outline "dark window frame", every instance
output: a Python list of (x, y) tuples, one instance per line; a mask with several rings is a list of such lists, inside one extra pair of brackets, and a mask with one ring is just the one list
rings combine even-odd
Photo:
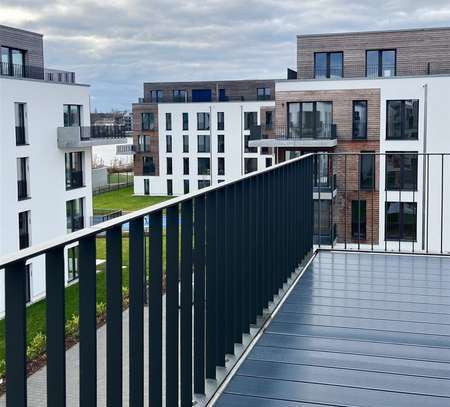
[[(84, 228), (85, 227), (84, 210), (84, 198), (77, 198), (70, 200), (66, 201), (66, 211), (67, 219), (66, 217), (67, 228), (68, 234)], [(79, 203), (80, 213), (75, 212), (76, 205), (77, 201)], [(69, 216), (70, 218), (70, 222), (71, 228), (69, 228)], [(76, 218), (80, 220), (80, 222), (75, 222)]]
[[(207, 175), (207, 176), (211, 175), (211, 161), (209, 157), (198, 157), (197, 160), (197, 175)], [(200, 165), (200, 162), (208, 162), (208, 166), (206, 166)], [(203, 172), (199, 171), (205, 169), (207, 169)]]
[[(141, 112), (141, 130), (144, 131), (151, 131), (156, 130), (155, 112)], [(144, 120), (144, 116), (147, 116), (147, 114), (149, 119), (148, 120)]]
[(29, 172), (29, 157), (17, 157), (17, 164), (19, 173), (17, 175), (17, 182), (18, 192), (17, 197), (19, 201), (25, 200), (30, 198)]
[(150, 90), (150, 102), (153, 103), (158, 103), (162, 101), (164, 93), (163, 90), (160, 90), (156, 89), (154, 90)]
[(183, 153), (189, 153), (189, 135), (185, 134), (181, 137), (183, 137)]
[(393, 48), (385, 48), (387, 49), (382, 48), (380, 49), (376, 48), (374, 49), (366, 49), (365, 52), (365, 76), (371, 78), (372, 76), (368, 74), (368, 52), (373, 52), (377, 51), (378, 53), (378, 70), (376, 78), (381, 78), (385, 77), (382, 73), (383, 67), (382, 58), (383, 52), (391, 52), (393, 51), (395, 56), (394, 59), (394, 72), (393, 76), (386, 76), (389, 77), (393, 77), (397, 76), (397, 49)]
[[(69, 283), (75, 281), (79, 278), (79, 246), (74, 246), (69, 248), (68, 249), (67, 257), (68, 275), (67, 282)], [(71, 271), (72, 268), (72, 273)]]
[(173, 180), (171, 179), (167, 179), (166, 185), (167, 187), (167, 194), (168, 196), (172, 196), (173, 194)]
[[(367, 140), (368, 138), (368, 101), (366, 100), (353, 100), (352, 103), (352, 139), (355, 140)], [(364, 125), (364, 137), (358, 136), (358, 137), (354, 134), (356, 134), (356, 129), (355, 110), (355, 106), (359, 103), (365, 103), (366, 119)]]
[[(84, 166), (83, 168), (84, 155), (82, 151), (77, 151), (75, 152), (65, 153), (65, 170), (66, 190), (71, 190), (84, 187)], [(80, 168), (76, 168), (76, 163), (80, 163)]]
[(173, 151), (172, 139), (172, 135), (166, 135), (166, 153), (172, 153)]
[[(419, 136), (419, 116), (420, 110), (419, 99), (393, 99), (389, 100), (386, 100), (386, 135), (385, 133), (386, 140), (418, 140)], [(401, 118), (401, 133), (400, 137), (389, 137), (389, 103), (393, 102), (400, 102), (401, 104), (400, 114)], [(417, 133), (416, 137), (410, 138), (412, 137), (405, 137), (405, 111), (406, 113), (405, 104), (407, 102), (413, 102), (417, 107), (417, 126), (416, 133)]]
[(190, 184), (189, 179), (184, 179), (183, 182), (183, 190), (184, 194), (188, 194), (190, 190)]
[[(299, 116), (298, 120), (299, 124), (297, 132), (299, 134), (299, 138), (303, 138), (303, 104), (313, 104), (313, 135), (314, 135), (313, 139), (321, 139), (321, 137), (318, 137), (317, 114), (317, 103), (330, 104), (331, 106), (331, 113), (330, 134), (332, 138), (333, 136), (334, 113), (333, 108), (333, 101), (327, 100), (319, 101), (301, 101), (297, 102), (293, 101), (287, 103), (287, 109), (286, 109), (288, 128), (288, 138), (292, 137), (291, 136), (291, 127), (289, 117), (289, 105), (299, 104)], [(291, 138), (296, 138), (295, 136)], [(296, 127), (293, 128), (296, 129)]]
[[(413, 242), (417, 242), (417, 202), (407, 202), (389, 201), (385, 201), (385, 241), (396, 241)], [(388, 212), (387, 214), (388, 209), (391, 204), (399, 204), (399, 211), (398, 236), (394, 236), (388, 237)], [(415, 223), (414, 237), (411, 239), (405, 237), (405, 227), (404, 218), (405, 212), (404, 210), (405, 204), (411, 205), (414, 209)]]
[[(81, 113), (82, 105), (70, 104), (64, 104), (63, 107), (63, 117), (64, 127), (80, 127), (82, 123), (81, 120)], [(72, 110), (75, 109), (76, 111), (76, 115), (78, 124), (75, 123), (77, 122), (72, 121)], [(66, 109), (67, 107), (67, 111), (66, 113)]]
[(331, 74), (331, 63), (330, 65), (331, 54), (341, 54), (341, 75), (336, 78), (344, 78), (344, 51), (321, 51), (319, 52), (314, 52), (314, 79), (321, 79), (321, 75), (320, 74), (318, 78), (317, 71), (317, 65), (316, 56), (320, 54), (325, 54), (326, 56), (326, 69), (325, 78), (327, 79), (331, 79), (329, 78), (335, 79), (336, 77), (332, 77)]
[(217, 165), (218, 167), (217, 172), (218, 176), (225, 176), (225, 158), (223, 157), (218, 157), (217, 160)]
[(165, 123), (166, 131), (172, 131), (172, 114), (170, 112), (166, 112), (165, 115)]
[[(351, 200), (351, 232), (353, 240), (363, 241), (367, 239), (367, 201), (361, 199)], [(358, 216), (358, 220), (354, 223), (354, 208), (357, 204)], [(364, 214), (363, 223), (361, 218), (362, 214)], [(360, 226), (363, 225), (363, 227)]]
[[(361, 151), (361, 154), (359, 156), (359, 189), (362, 191), (375, 191), (376, 179), (376, 156), (375, 151)], [(372, 181), (369, 187), (363, 183), (363, 165), (364, 165), (363, 161), (370, 158), (370, 162), (372, 166)]]
[[(200, 153), (210, 153), (211, 151), (211, 138), (209, 134), (201, 134), (197, 135), (197, 152)], [(203, 139), (203, 143), (199, 143), (201, 139)], [(202, 148), (200, 147), (203, 146)]]
[(209, 131), (211, 126), (210, 120), (210, 116), (209, 112), (197, 112), (197, 130), (204, 131)]
[[(153, 176), (156, 175), (156, 170), (153, 156), (147, 155), (142, 158), (142, 163), (143, 165), (142, 169), (143, 175)], [(148, 161), (148, 163), (145, 162)]]
[(183, 112), (182, 115), (182, 130), (184, 131), (188, 131), (189, 129), (189, 114), (187, 112)]
[(190, 167), (189, 162), (190, 161), (189, 157), (183, 157), (183, 175), (189, 175), (190, 171)]
[[(408, 152), (404, 151), (399, 152), (397, 151), (387, 151), (385, 157), (385, 191), (418, 191), (418, 158), (419, 156), (417, 151)], [(400, 166), (399, 170), (400, 178), (399, 187), (388, 185), (388, 159), (392, 156), (399, 156)], [(415, 175), (415, 182), (412, 188), (405, 187), (405, 172), (406, 174), (405, 165), (405, 158), (410, 157), (416, 158)]]
[[(30, 246), (31, 242), (30, 229), (30, 213), (31, 213), (28, 209), (27, 211), (23, 211), (18, 213), (19, 236), (19, 250), (22, 250)], [(21, 224), (22, 222), (22, 226), (21, 228)]]
[(217, 130), (222, 131), (224, 131), (224, 112), (217, 112)]
[(173, 175), (173, 164), (172, 157), (166, 157), (166, 174), (169, 175)]

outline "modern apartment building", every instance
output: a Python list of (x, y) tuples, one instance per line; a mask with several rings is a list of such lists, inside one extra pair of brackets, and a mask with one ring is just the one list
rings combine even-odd
[(254, 125), (263, 124), (270, 127), (273, 120), (275, 85), (275, 80), (244, 80), (240, 81), (156, 83), (144, 83), (144, 97), (133, 105), (134, 145), (118, 146), (118, 152), (124, 154), (134, 154), (135, 186), (135, 195), (181, 195), (226, 180), (237, 178), (243, 174), (271, 166), (273, 159), (271, 149), (249, 147), (250, 130)]
[[(46, 69), (44, 65), (42, 35), (12, 28), (0, 26), (1, 67), (0, 76), (0, 256), (7, 255), (87, 226), (92, 215), (91, 150), (93, 145), (115, 142), (124, 139), (118, 128), (90, 128), (90, 107), (89, 86), (76, 83), (74, 73)], [(45, 295), (45, 262), (43, 256), (29, 261), (27, 281), (27, 301), (34, 301)], [(66, 282), (69, 283), (78, 276), (77, 247), (66, 250)], [(0, 313), (4, 313), (4, 278), (2, 270), (0, 277)]]
[[(269, 128), (262, 126), (254, 128), (249, 146), (273, 150), (277, 161), (308, 152), (322, 152), (315, 165), (315, 243), (327, 244), (366, 245), (390, 249), (433, 247), (438, 250), (443, 239), (446, 252), (450, 250), (450, 240), (442, 237), (440, 231), (443, 205), (449, 205), (450, 188), (444, 177), (450, 167), (450, 157), (422, 155), (426, 153), (450, 153), (450, 140), (447, 136), (447, 111), (450, 104), (450, 28), (310, 35), (297, 36), (297, 79), (277, 81), (275, 87), (275, 110), (274, 125)], [(443, 228), (443, 234), (449, 237), (450, 230)], [(430, 201), (429, 196), (440, 197)]]

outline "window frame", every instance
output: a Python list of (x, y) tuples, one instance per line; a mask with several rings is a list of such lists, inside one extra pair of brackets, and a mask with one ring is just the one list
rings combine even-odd
[[(141, 112), (141, 131), (152, 131), (156, 130), (155, 112)], [(148, 127), (147, 125), (147, 121), (144, 120), (144, 116), (147, 115), (148, 115), (149, 118), (151, 118), (151, 120), (148, 120)], [(143, 124), (145, 123), (146, 125)]]
[[(197, 175), (210, 176), (211, 174), (211, 162), (210, 157), (198, 157), (197, 160)], [(208, 168), (205, 167), (206, 168), (206, 172), (200, 172), (200, 167), (205, 168), (202, 166), (200, 166), (200, 162), (202, 161), (203, 162), (208, 162)]]
[[(419, 138), (419, 124), (420, 104), (419, 99), (391, 99), (386, 101), (386, 119), (385, 136), (386, 140), (407, 140), (405, 141), (418, 140)], [(401, 120), (401, 127), (400, 131), (401, 133), (400, 137), (389, 137), (389, 104), (393, 102), (400, 102), (401, 104), (400, 112)], [(417, 122), (416, 137), (413, 138), (405, 137), (405, 124), (406, 120), (405, 113), (406, 112), (405, 105), (406, 102), (411, 102), (417, 105)]]
[(189, 157), (183, 157), (183, 175), (189, 175), (190, 171), (190, 161)]
[[(418, 191), (418, 158), (419, 156), (417, 151), (405, 152), (407, 151), (386, 151), (385, 160), (385, 191), (408, 191), (412, 192), (414, 191)], [(392, 156), (399, 156), (400, 166), (399, 170), (400, 178), (399, 184), (398, 188), (389, 186), (388, 183), (388, 158)], [(415, 175), (415, 182), (413, 188), (405, 188), (405, 157), (410, 157), (408, 156), (416, 158)]]
[(166, 157), (166, 174), (169, 175), (173, 175), (173, 164), (172, 157)]
[(217, 112), (217, 130), (220, 131), (224, 131), (224, 112)]
[(217, 137), (217, 152), (218, 154), (225, 153), (225, 135), (223, 134), (218, 134)]
[(211, 126), (209, 112), (197, 112), (197, 130), (202, 131), (209, 131)]
[[(385, 201), (385, 237), (384, 235), (385, 241), (392, 241), (417, 242), (417, 202), (409, 202), (389, 201)], [(388, 237), (387, 228), (388, 230), (388, 224), (387, 220), (388, 218), (387, 214), (388, 208), (392, 204), (399, 204), (399, 210), (398, 237)], [(411, 205), (414, 209), (415, 221), (415, 231), (413, 239), (405, 239), (405, 234), (404, 225), (405, 227), (404, 218), (404, 210), (405, 204)]]
[[(314, 52), (314, 79), (340, 79), (344, 78), (344, 51), (317, 51), (319, 52)], [(331, 54), (340, 54), (341, 56), (341, 75), (339, 76), (331, 76), (331, 66), (330, 62), (331, 58)], [(319, 75), (318, 77), (317, 72), (317, 63), (316, 59), (318, 54), (325, 54), (326, 56), (326, 72), (324, 77)]]
[[(368, 138), (368, 100), (353, 100), (352, 103), (352, 140), (367, 140)], [(356, 137), (355, 134), (355, 128), (356, 130), (355, 121), (355, 107), (357, 104), (362, 102), (365, 104), (365, 109), (366, 119), (364, 125), (364, 137)]]
[(218, 176), (225, 176), (225, 158), (223, 157), (217, 157), (217, 172)]
[(166, 131), (172, 131), (172, 114), (170, 112), (166, 112), (165, 115), (165, 125)]
[(184, 131), (188, 131), (189, 129), (189, 113), (185, 112), (183, 112), (182, 115), (182, 130)]
[[(333, 101), (325, 100), (321, 100), (317, 101), (299, 101), (297, 102), (293, 101), (287, 103), (287, 109), (286, 109), (288, 129), (288, 138), (307, 138), (303, 136), (303, 104), (313, 104), (313, 139), (322, 139), (322, 137), (318, 137), (317, 114), (317, 103), (330, 104), (331, 108), (330, 134), (330, 138), (334, 137), (333, 136), (334, 113), (333, 108)], [(291, 127), (289, 116), (289, 106), (294, 105), (299, 104), (298, 119), (299, 127)], [(297, 129), (294, 133), (299, 135), (297, 136), (291, 136), (291, 129)]]
[[(373, 76), (372, 75), (368, 75), (368, 52), (378, 52), (378, 67), (377, 76), (374, 78), (388, 78), (397, 76), (397, 49), (395, 48), (382, 48), (378, 49), (377, 48), (373, 49), (366, 49), (365, 52), (365, 77), (369, 78), (373, 78)], [(385, 76), (382, 74), (383, 70), (383, 64), (382, 60), (383, 56), (383, 52), (391, 52), (393, 51), (394, 53), (394, 74), (391, 76)]]
[[(65, 153), (65, 171), (66, 191), (85, 187), (84, 186), (84, 155), (82, 151), (77, 151), (73, 152)], [(82, 183), (78, 184), (74, 181), (73, 173), (81, 173), (81, 182)], [(75, 165), (79, 161), (81, 169), (76, 168)], [(77, 156), (77, 159), (74, 157)]]
[[(364, 199), (357, 199), (355, 200), (351, 200), (351, 235), (353, 240), (364, 241), (367, 239), (367, 201)], [(358, 221), (354, 223), (354, 206), (358, 204)], [(361, 215), (364, 214), (364, 222), (361, 222)], [(358, 230), (353, 230), (356, 223), (358, 226)], [(361, 226), (363, 223), (364, 227), (362, 229)]]
[[(359, 169), (358, 167), (359, 173), (359, 190), (364, 191), (375, 191), (376, 179), (376, 155), (375, 151), (361, 151), (360, 155), (359, 156)], [(372, 171), (372, 181), (371, 186), (364, 186), (363, 183), (362, 168), (363, 170), (363, 156), (365, 160), (366, 159), (371, 159), (370, 163), (373, 164)]]
[[(210, 134), (198, 134), (197, 137), (197, 152), (200, 153), (210, 153), (211, 151), (211, 139)], [(202, 138), (203, 140), (203, 144), (200, 143), (200, 139)], [(201, 145), (203, 145), (203, 149), (200, 148)]]
[(172, 135), (166, 135), (166, 153), (172, 153), (173, 151), (172, 139)]

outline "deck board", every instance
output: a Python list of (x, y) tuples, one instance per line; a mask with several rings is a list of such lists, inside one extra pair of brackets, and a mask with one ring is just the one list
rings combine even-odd
[(381, 407), (450, 406), (450, 258), (426, 256), (404, 256), (326, 252), (320, 252), (306, 271), (248, 356), (231, 380), (215, 405), (219, 407), (257, 406), (262, 407), (350, 406), (355, 407)]

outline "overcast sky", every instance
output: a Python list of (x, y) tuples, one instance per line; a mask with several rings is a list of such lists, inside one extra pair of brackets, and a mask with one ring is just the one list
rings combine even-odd
[(110, 0), (106, 2), (86, 0), (0, 0), (0, 24), (36, 31), (44, 34), (46, 66), (76, 71), (79, 82), (91, 84), (92, 106), (101, 111), (108, 111), (113, 108), (130, 110), (132, 102), (142, 95), (142, 82), (147, 81), (173, 81), (260, 78), (284, 78), (287, 67), (295, 68), (295, 40), (297, 34), (312, 33), (418, 27), (450, 26), (450, 0), (417, 1), (413, 0), (374, 1), (358, 0), (197, 0)]

